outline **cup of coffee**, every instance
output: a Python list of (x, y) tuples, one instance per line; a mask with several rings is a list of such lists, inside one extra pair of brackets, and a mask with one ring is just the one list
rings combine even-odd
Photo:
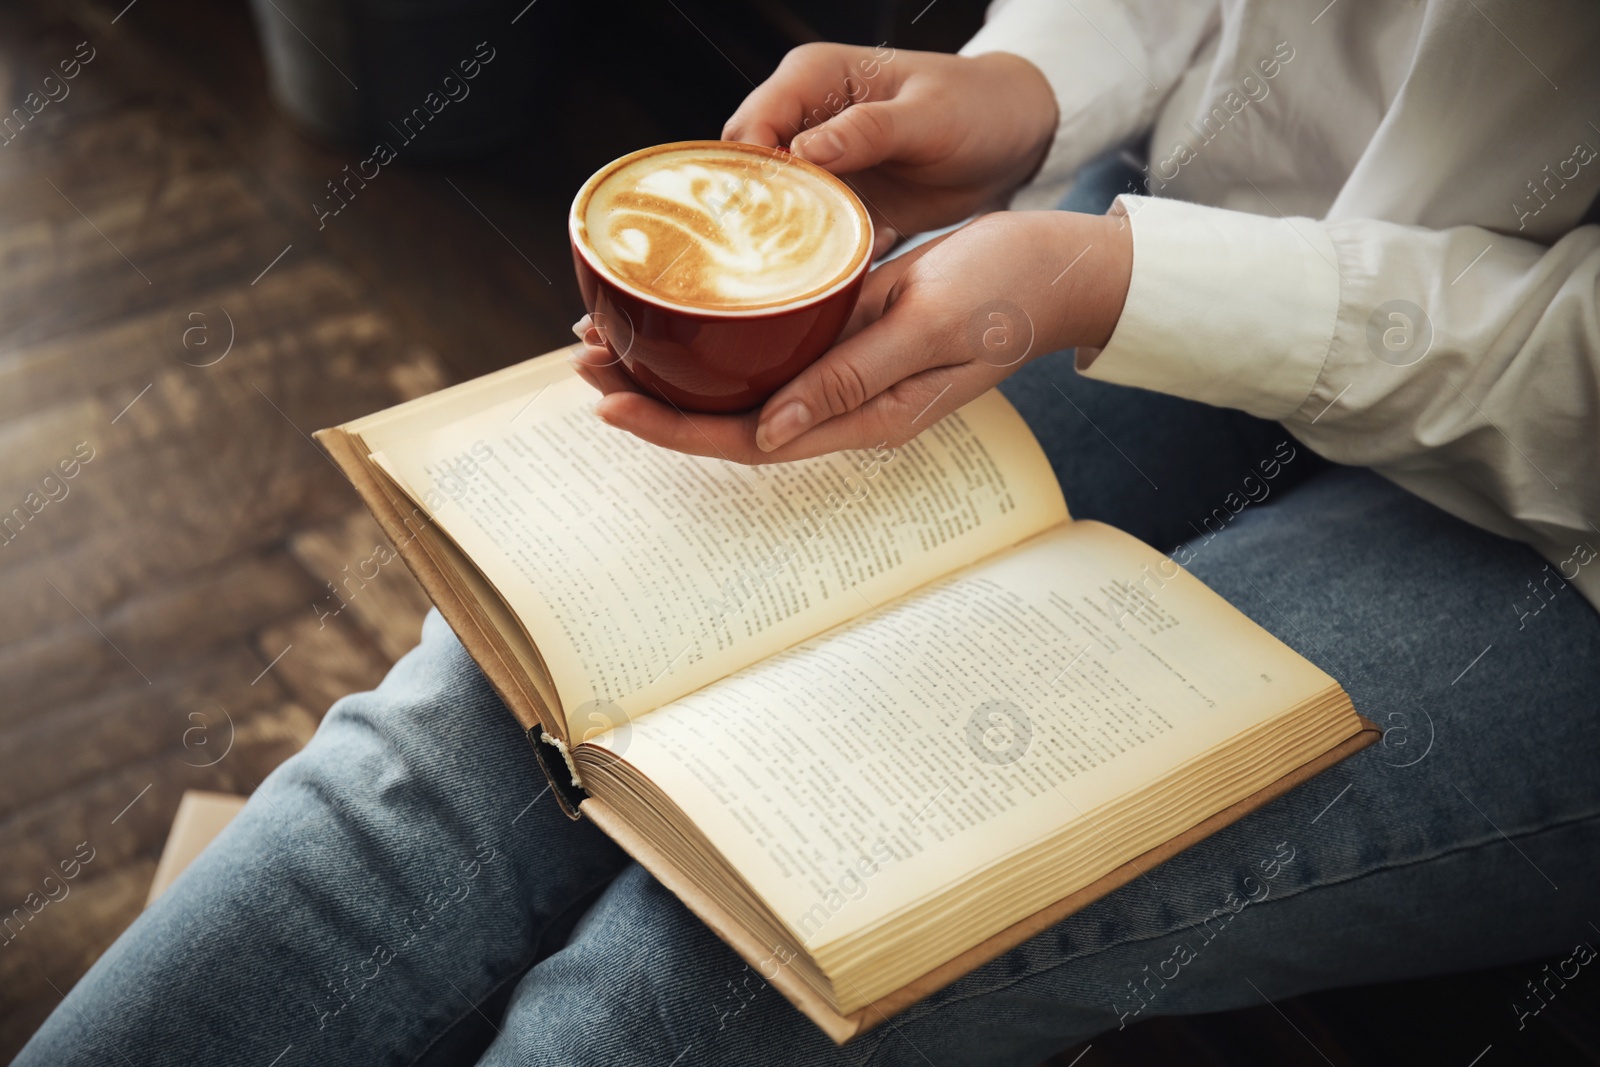
[(582, 298), (607, 349), (643, 389), (683, 410), (722, 413), (755, 408), (834, 344), (856, 303), (873, 247), (872, 223), (860, 200), (841, 179), (780, 149), (726, 141), (686, 141), (652, 147), (628, 154), (600, 169), (581, 187), (570, 209), (569, 232)]

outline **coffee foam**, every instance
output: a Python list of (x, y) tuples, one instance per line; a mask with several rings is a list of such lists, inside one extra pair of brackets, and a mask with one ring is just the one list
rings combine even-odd
[(634, 287), (678, 304), (722, 310), (771, 306), (824, 291), (851, 273), (865, 255), (865, 218), (830, 177), (793, 161), (734, 149), (698, 147), (654, 152), (624, 164), (601, 179), (590, 195), (582, 217), (588, 245), (612, 272)]

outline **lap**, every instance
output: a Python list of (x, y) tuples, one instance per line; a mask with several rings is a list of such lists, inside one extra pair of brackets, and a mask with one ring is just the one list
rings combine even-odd
[(701, 1063), (1029, 1063), (1102, 1030), (1164, 1013), (1222, 1010), (1323, 987), (1423, 975), (1565, 951), (1586, 935), (1587, 888), (1600, 870), (1600, 789), (1592, 776), (1600, 739), (1589, 695), (1600, 682), (1600, 618), (1569, 589), (1522, 631), (1508, 601), (1543, 562), (1526, 548), (1466, 526), (1368, 472), (1333, 467), (1267, 505), (1242, 511), (1217, 535), (1191, 539), (1191, 569), (1270, 631), (1341, 679), (1362, 711), (1388, 730), (1384, 741), (1098, 902), (843, 1049), (836, 1049), (644, 873), (632, 868), (614, 883), (568, 947), (535, 968), (517, 990), (500, 1044), (486, 1062), (607, 1063), (642, 1049), (655, 1059)]
[[(1073, 379), (1060, 357), (1047, 357), (1018, 375), (1011, 394), (1043, 438), (1077, 515), (1107, 519), (1165, 548), (1187, 539), (1190, 569), (1258, 622), (1342, 680), (1361, 711), (1389, 730), (1383, 742), (1107, 897), (842, 1050), (834, 1046), (591, 825), (567, 823), (548, 796), (522, 735), (439, 618), (378, 691), (341, 701), (307, 750), (270, 777), (225, 836), (99, 962), (19, 1062), (89, 1063), (115, 1044), (149, 1062), (271, 1061), (291, 1044), (300, 1063), (385, 1049), (409, 1063), (500, 986), (517, 984), (487, 1062), (636, 1063), (644, 1051), (665, 1063), (1026, 1063), (1102, 1029), (1162, 1012), (1213, 1010), (1323, 986), (1493, 963), (1571, 947), (1600, 850), (1593, 766), (1600, 747), (1590, 696), (1600, 679), (1600, 619), (1568, 588), (1530, 619), (1512, 609), (1543, 565), (1530, 550), (1465, 526), (1366, 472), (1326, 467), (1300, 448), (1260, 502), (1237, 508), (1226, 496), (1285, 440), (1282, 429), (1237, 415)], [(552, 953), (549, 936), (573, 901), (600, 893), (576, 933)], [(95, 1021), (84, 1038), (76, 1011)]]

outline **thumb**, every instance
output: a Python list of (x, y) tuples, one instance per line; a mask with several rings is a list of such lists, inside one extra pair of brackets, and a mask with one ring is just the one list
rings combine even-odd
[(893, 99), (850, 105), (823, 123), (793, 137), (790, 148), (797, 156), (836, 173), (848, 173), (865, 169), (896, 158), (915, 137), (914, 118), (908, 118), (908, 108)]
[(926, 330), (910, 326), (916, 315), (884, 315), (827, 352), (763, 405), (755, 435), (756, 445), (764, 452), (773, 452), (825, 420), (851, 413), (904, 379), (952, 361), (940, 357), (935, 346), (929, 346)]

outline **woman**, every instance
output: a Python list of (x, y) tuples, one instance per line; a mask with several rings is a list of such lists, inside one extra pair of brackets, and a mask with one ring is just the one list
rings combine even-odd
[[(837, 1048), (589, 824), (566, 822), (541, 785), (517, 728), (437, 615), (378, 691), (341, 700), (306, 750), (269, 777), (233, 825), (88, 973), (22, 1054), (19, 1064), (431, 1062), (530, 1063), (1019, 1064), (1156, 1014), (1222, 1010), (1318, 989), (1564, 954), (1590, 939), (1600, 861), (1600, 730), (1592, 695), (1600, 685), (1600, 315), (1600, 227), (1581, 224), (1600, 187), (1600, 77), (1595, 9), (1576, 4), (1333, 2), (1324, 7), (1011, 0), (958, 57), (839, 46), (799, 48), (735, 113), (724, 136), (780, 145), (853, 180), (873, 210), (882, 246), (1021, 197), (1048, 204), (1082, 170), (1066, 211), (990, 213), (875, 270), (847, 339), (750, 417), (685, 417), (632, 391), (593, 344), (575, 355), (607, 420), (665, 446), (757, 463), (898, 441), (999, 383), (1044, 442), (1076, 516), (1104, 519), (1182, 557), (1200, 578), (1343, 683), (1359, 708), (1388, 729), (1385, 740), (844, 1047)], [(1513, 1002), (1504, 1020), (1467, 1020), (1490, 1043), (1535, 1010)], [(1149, 140), (1140, 172), (1088, 161)], [(1201, 922), (1247, 894), (1224, 928)]]

